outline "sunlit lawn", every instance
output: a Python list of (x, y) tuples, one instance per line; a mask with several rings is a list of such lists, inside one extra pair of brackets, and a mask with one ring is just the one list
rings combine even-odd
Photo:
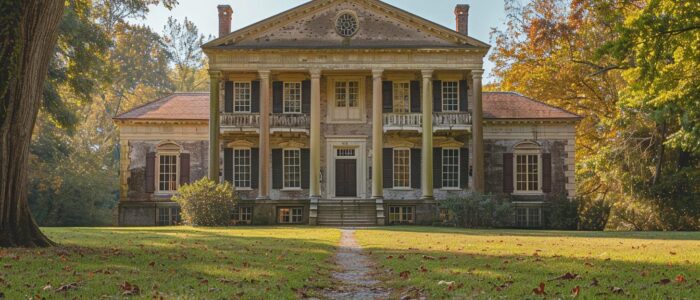
[[(539, 299), (533, 291), (542, 281), (548, 298), (572, 298), (572, 288), (580, 287), (579, 299), (604, 298), (667, 299), (700, 299), (700, 232), (688, 233), (628, 233), (495, 230), (469, 230), (423, 227), (387, 227), (356, 231), (356, 237), (382, 269), (387, 285), (398, 291), (418, 293), (434, 298), (519, 298)], [(570, 272), (575, 279), (554, 279)]]
[[(27, 299), (33, 297), (79, 299), (116, 298), (130, 293), (142, 298), (162, 296), (166, 299), (221, 299), (242, 298), (265, 299), (295, 298), (303, 292), (305, 287), (327, 287), (330, 283), (328, 275), (333, 265), (328, 262), (338, 244), (340, 234), (338, 229), (311, 227), (249, 227), (218, 229), (205, 229), (185, 227), (163, 228), (45, 228), (44, 232), (63, 247), (35, 250), (13, 249), (0, 249), (0, 293), (4, 293), (6, 299)], [(134, 287), (119, 287), (126, 282), (138, 286), (138, 293)]]

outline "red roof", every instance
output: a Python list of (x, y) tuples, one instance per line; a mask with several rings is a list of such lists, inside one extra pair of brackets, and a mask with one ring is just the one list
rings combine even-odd
[(515, 92), (483, 92), (483, 110), (485, 119), (579, 119), (581, 117), (563, 109), (540, 102)]
[(175, 93), (170, 95), (134, 108), (114, 118), (118, 120), (197, 120), (208, 121), (209, 117), (209, 93)]
[[(205, 121), (209, 119), (209, 93), (176, 93), (135, 108), (116, 117), (117, 120), (199, 120)], [(485, 119), (579, 119), (579, 116), (562, 109), (540, 102), (514, 92), (483, 92), (483, 110)]]

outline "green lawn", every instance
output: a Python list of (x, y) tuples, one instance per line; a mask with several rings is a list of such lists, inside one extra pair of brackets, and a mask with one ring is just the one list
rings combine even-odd
[[(470, 230), (424, 227), (387, 227), (361, 230), (354, 234), (360, 243), (384, 271), (382, 275), (388, 286), (400, 291), (412, 291), (415, 295), (421, 293), (435, 298), (540, 298), (533, 291), (542, 281), (548, 298), (572, 298), (572, 289), (579, 285), (579, 299), (601, 298), (672, 299), (697, 299), (700, 295), (700, 232), (687, 233), (675, 232), (630, 233), (505, 230)], [(575, 279), (555, 279), (569, 272)]]
[[(303, 287), (324, 287), (329, 285), (328, 275), (332, 266), (329, 262), (341, 235), (337, 229), (310, 227), (243, 227), (231, 229), (205, 229), (185, 227), (164, 228), (44, 228), (48, 236), (66, 248), (38, 249), (0, 249), (0, 293), (4, 293), (6, 299), (27, 299), (36, 296), (50, 298), (64, 298), (96, 299), (100, 297), (114, 298), (130, 292), (134, 293), (135, 289), (119, 287), (126, 282), (138, 286), (140, 298), (151, 298), (159, 295), (167, 299), (180, 299), (279, 298), (294, 298), (303, 291)], [(60, 291), (60, 287), (71, 284), (76, 284), (65, 291)]]

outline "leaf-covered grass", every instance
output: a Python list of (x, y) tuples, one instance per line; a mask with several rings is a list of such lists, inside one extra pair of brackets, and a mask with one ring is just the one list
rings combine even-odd
[(358, 230), (355, 235), (359, 242), (385, 272), (382, 276), (388, 286), (403, 294), (423, 294), (433, 298), (479, 298), (536, 299), (544, 297), (532, 291), (542, 283), (548, 298), (571, 298), (573, 288), (579, 286), (579, 299), (608, 298), (664, 299), (692, 299), (700, 296), (700, 232), (635, 232), (631, 233), (506, 230), (472, 230), (425, 227), (388, 227), (384, 228)]
[[(329, 261), (337, 246), (340, 236), (339, 230), (330, 228), (308, 227), (246, 227), (211, 229), (184, 227), (155, 228), (45, 228), (44, 232), (62, 247), (47, 249), (0, 249), (0, 293), (4, 293), (6, 299), (27, 299), (33, 297), (94, 299), (102, 297), (116, 298), (135, 293), (137, 298), (150, 298), (157, 296), (172, 299), (295, 298), (307, 288), (330, 286), (329, 273), (333, 265)], [(123, 286), (126, 281), (133, 286)], [(133, 285), (139, 286), (137, 292)]]

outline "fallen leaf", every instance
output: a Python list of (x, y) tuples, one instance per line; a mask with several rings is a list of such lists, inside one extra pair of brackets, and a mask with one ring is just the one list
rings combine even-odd
[(124, 283), (120, 285), (120, 288), (122, 292), (122, 296), (132, 296), (139, 295), (140, 293), (140, 289), (137, 285), (133, 284), (128, 283), (130, 282), (125, 281)]
[(410, 271), (402, 271), (400, 274), (400, 278), (404, 279), (408, 279), (410, 275)]
[(655, 283), (662, 285), (670, 284), (671, 280), (667, 278), (663, 278), (665, 279), (662, 279)]
[(624, 292), (624, 290), (622, 288), (618, 287), (611, 287), (610, 289), (612, 293), (617, 294), (623, 294)]
[(579, 296), (580, 292), (580, 286), (577, 286), (571, 290), (571, 296), (575, 298)]
[(78, 287), (77, 283), (69, 283), (71, 284), (67, 284), (60, 286), (57, 290), (56, 288), (56, 292), (65, 292), (72, 289), (77, 289)]
[(421, 265), (420, 267), (420, 271), (423, 272), (428, 272), (428, 269)]
[(208, 285), (209, 282), (208, 279), (204, 279), (200, 281), (200, 284), (203, 285)]
[(424, 255), (421, 257), (425, 260), (435, 260), (435, 257)]
[(385, 258), (387, 259), (393, 259), (393, 257), (394, 256), (390, 255)]
[(151, 262), (148, 264), (150, 268), (151, 267), (155, 267), (155, 262), (151, 261), (153, 262)]
[(497, 291), (501, 291), (511, 286), (514, 282), (512, 281), (505, 281), (504, 283), (499, 286), (496, 286), (495, 289)]
[(570, 280), (579, 278), (581, 277), (577, 274), (575, 274), (568, 272), (563, 275), (553, 279), (548, 280), (550, 281), (557, 280)]
[(669, 255), (676, 255), (677, 253), (673, 251), (668, 252), (671, 254)]
[(686, 282), (686, 280), (684, 276), (685, 275), (677, 275), (675, 279), (677, 283), (682, 283)]
[(590, 286), (598, 286), (599, 284), (598, 280), (595, 278), (593, 278), (590, 284)]
[(543, 282), (541, 282), (537, 288), (533, 289), (533, 293), (537, 295), (547, 295), (547, 293), (545, 291), (545, 283)]

